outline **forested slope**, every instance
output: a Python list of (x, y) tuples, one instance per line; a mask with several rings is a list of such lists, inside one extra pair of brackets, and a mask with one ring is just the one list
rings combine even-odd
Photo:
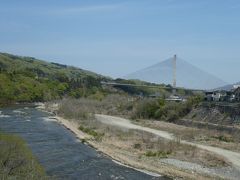
[(27, 102), (46, 101), (60, 98), (66, 95), (76, 97), (80, 97), (87, 96), (98, 93), (101, 89), (101, 81), (110, 79), (92, 72), (77, 68), (56, 63), (50, 63), (30, 57), (25, 57), (13, 55), (5, 53), (0, 53), (0, 104), (3, 104), (15, 102)]

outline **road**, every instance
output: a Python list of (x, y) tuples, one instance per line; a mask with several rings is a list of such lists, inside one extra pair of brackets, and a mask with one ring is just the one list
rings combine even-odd
[[(133, 129), (140, 130), (154, 134), (158, 136), (169, 140), (173, 140), (175, 139), (174, 135), (166, 131), (163, 131), (137, 125), (134, 124), (129, 120), (122, 118), (112, 116), (96, 114), (96, 119), (103, 123), (110, 125), (116, 126), (129, 129)], [(235, 152), (228, 150), (216, 147), (215, 147), (204, 145), (199, 144), (186, 141), (181, 141), (182, 144), (192, 145), (197, 147), (214, 153), (219, 155), (223, 157), (227, 160), (232, 163), (233, 166), (239, 170), (240, 170), (240, 153)]]

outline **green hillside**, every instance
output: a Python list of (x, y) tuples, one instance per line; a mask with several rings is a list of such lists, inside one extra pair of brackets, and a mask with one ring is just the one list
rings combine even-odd
[[(171, 85), (155, 84), (137, 80), (132, 80), (118, 79), (114, 80), (110, 78), (88, 71), (78, 68), (61, 64), (48, 62), (29, 57), (18, 56), (5, 53), (0, 53), (0, 105), (8, 104), (18, 102), (41, 102), (59, 99), (65, 96), (68, 96), (76, 98), (85, 97), (89, 97), (101, 100), (106, 95), (110, 93), (126, 93), (132, 95), (139, 95), (150, 96), (156, 94), (160, 94), (161, 97), (168, 97), (172, 91)], [(124, 86), (114, 85), (112, 87), (105, 87), (101, 85), (101, 81), (118, 83), (123, 84), (128, 84), (137, 85), (136, 87), (132, 86)], [(177, 92), (181, 96), (192, 95), (191, 90), (178, 89)]]
[(76, 97), (82, 97), (91, 95), (97, 93), (101, 90), (101, 86), (100, 82), (103, 81), (109, 80), (109, 78), (99, 75), (95, 73), (74, 67), (64, 65), (56, 63), (50, 63), (30, 57), (25, 57), (13, 55), (5, 53), (0, 53), (0, 104), (3, 104), (15, 102), (25, 102), (46, 101), (61, 98), (66, 95)]

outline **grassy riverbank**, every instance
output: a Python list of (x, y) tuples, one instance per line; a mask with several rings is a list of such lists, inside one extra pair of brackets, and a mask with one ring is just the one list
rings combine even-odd
[(6, 180), (9, 179), (39, 179), (48, 179), (46, 175), (44, 170), (37, 160), (33, 155), (31, 151), (27, 146), (24, 140), (17, 136), (0, 132), (0, 179)]

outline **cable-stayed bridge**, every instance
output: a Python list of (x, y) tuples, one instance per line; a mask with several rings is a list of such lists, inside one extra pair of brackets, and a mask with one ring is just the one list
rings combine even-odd
[(113, 82), (101, 82), (102, 85), (114, 86), (118, 86), (135, 87), (141, 87), (154, 88), (163, 89), (172, 90), (172, 94), (175, 95), (176, 95), (176, 90), (182, 90), (199, 91), (205, 91), (201, 89), (193, 89), (181, 87), (177, 87), (177, 57), (175, 54), (174, 57), (169, 60), (172, 60), (172, 87), (161, 85), (157, 85), (136, 84), (119, 83)]

